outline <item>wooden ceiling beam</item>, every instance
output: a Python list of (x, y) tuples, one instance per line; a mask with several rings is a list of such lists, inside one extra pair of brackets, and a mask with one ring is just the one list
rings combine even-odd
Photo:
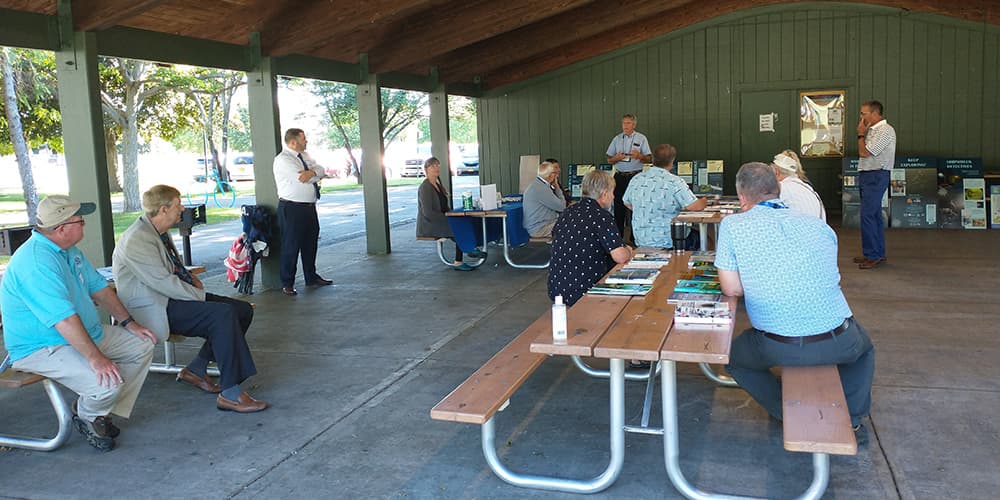
[(566, 12), (541, 23), (536, 23), (452, 52), (435, 62), (444, 81), (467, 81), (495, 69), (508, 66), (519, 60), (528, 59), (537, 54), (547, 53), (553, 49), (567, 45), (576, 40), (584, 40), (604, 32), (617, 32), (622, 38), (635, 39), (634, 33), (645, 31), (648, 19), (664, 12), (688, 5), (692, 0), (646, 0), (626, 2), (620, 0), (612, 2), (601, 1)]
[(272, 20), (269, 27), (262, 32), (262, 41), (265, 53), (272, 56), (281, 56), (295, 53), (304, 54), (311, 54), (318, 48), (335, 43), (341, 38), (353, 38), (368, 25), (386, 23), (406, 16), (441, 1), (431, 0), (369, 0), (361, 2), (354, 2), (349, 5), (335, 0), (289, 2), (297, 8), (290, 8), (280, 16)]
[(638, 28), (624, 32), (620, 29), (609, 29), (583, 40), (575, 40), (565, 44), (514, 62), (504, 67), (493, 69), (482, 75), (482, 83), (489, 89), (520, 82), (556, 69), (659, 36), (714, 17), (749, 8), (787, 2), (780, 0), (722, 0), (714, 2), (696, 2), (690, 5), (679, 6), (667, 12), (660, 13), (637, 23)]
[(164, 2), (166, 0), (74, 0), (71, 7), (72, 11), (74, 28), (77, 31), (101, 31), (121, 23), (131, 18), (138, 16)]
[[(553, 0), (542, 2), (535, 0), (471, 0), (464, 2), (446, 4), (425, 11), (405, 20), (394, 33), (383, 42), (368, 52), (373, 72), (378, 73), (397, 70), (414, 65), (414, 61), (424, 61), (467, 45), (511, 31), (526, 25), (542, 21), (551, 17), (594, 2), (594, 0)], [(544, 23), (549, 31), (558, 31), (563, 27)]]

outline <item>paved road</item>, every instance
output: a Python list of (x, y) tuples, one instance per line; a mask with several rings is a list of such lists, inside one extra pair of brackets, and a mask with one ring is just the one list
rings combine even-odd
[[(362, 191), (358, 190), (340, 191), (323, 195), (317, 206), (321, 230), (319, 246), (323, 247), (339, 242), (365, 236), (364, 205)], [(242, 231), (242, 224), (238, 220), (207, 226), (196, 226), (191, 237), (193, 263), (206, 266), (206, 275), (211, 276), (225, 272), (223, 261), (227, 256), (231, 244)], [(387, 188), (390, 226), (394, 227), (414, 222), (417, 208), (417, 185), (392, 187)], [(478, 176), (453, 177), (457, 193), (478, 187), (479, 180)], [(255, 199), (251, 196), (239, 198), (238, 204), (253, 204)], [(181, 248), (181, 238), (175, 234), (175, 243)]]

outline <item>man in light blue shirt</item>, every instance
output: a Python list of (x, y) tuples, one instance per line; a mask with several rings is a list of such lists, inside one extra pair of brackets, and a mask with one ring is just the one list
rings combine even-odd
[[(148, 371), (156, 338), (154, 333), (134, 320), (105, 280), (92, 266), (75, 245), (83, 239), (84, 216), (96, 210), (93, 203), (78, 203), (63, 195), (51, 195), (38, 205), (36, 231), (13, 255), (0, 284), (0, 305), (4, 327), (4, 340), (14, 369), (46, 376), (80, 395), (75, 405), (73, 423), (91, 445), (102, 451), (111, 451), (120, 430), (112, 423), (110, 413), (128, 418)], [(102, 325), (94, 301), (120, 321), (119, 326)]]
[(832, 229), (818, 218), (793, 212), (779, 200), (780, 187), (771, 167), (762, 163), (749, 163), (742, 166), (737, 176), (736, 185), (742, 212), (722, 219), (715, 263), (725, 295), (745, 297), (746, 310), (752, 326), (733, 340), (728, 370), (739, 384), (776, 419), (782, 419), (781, 383), (769, 370), (775, 366), (838, 365), (852, 422), (858, 432), (863, 417), (869, 413), (874, 365), (874, 350), (867, 332), (854, 318), (839, 285), (840, 277), (837, 262), (837, 239)]
[(625, 237), (625, 224), (631, 217), (631, 211), (623, 204), (622, 199), (632, 177), (643, 171), (643, 165), (651, 160), (651, 152), (648, 140), (645, 136), (635, 130), (637, 122), (635, 115), (625, 114), (622, 118), (622, 134), (616, 135), (611, 141), (606, 151), (607, 160), (615, 168), (614, 217), (620, 234)]
[(546, 238), (551, 236), (552, 230), (559, 216), (566, 209), (566, 201), (558, 181), (560, 172), (560, 166), (557, 160), (550, 158), (542, 162), (538, 169), (536, 178), (525, 190), (523, 196), (523, 226), (532, 238)]
[(704, 209), (708, 201), (704, 198), (697, 198), (681, 178), (671, 173), (677, 152), (675, 148), (668, 144), (660, 144), (653, 154), (653, 167), (635, 176), (631, 181), (623, 197), (624, 205), (632, 211), (632, 228), (634, 240), (637, 246), (650, 247), (672, 248), (672, 241), (669, 228), (674, 217), (682, 210), (698, 211)]

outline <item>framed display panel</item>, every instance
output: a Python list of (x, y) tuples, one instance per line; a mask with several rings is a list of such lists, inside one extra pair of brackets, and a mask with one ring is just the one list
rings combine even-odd
[(844, 135), (845, 105), (845, 91), (841, 90), (800, 92), (800, 146), (799, 151), (801, 157), (843, 157), (845, 153)]

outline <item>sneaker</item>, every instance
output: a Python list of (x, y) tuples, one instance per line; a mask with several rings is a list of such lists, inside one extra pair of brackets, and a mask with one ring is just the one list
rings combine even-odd
[[(92, 425), (96, 429), (103, 435), (113, 438), (117, 438), (120, 434), (120, 429), (113, 424), (110, 416), (102, 416), (96, 418)], [(75, 418), (78, 414), (77, 403), (75, 400), (72, 406), (72, 413)]]
[(478, 251), (478, 250), (467, 254), (468, 256), (473, 258), (476, 259), (483, 259), (487, 257), (487, 253), (486, 252)]
[(465, 263), (462, 263), (461, 265), (454, 267), (454, 270), (459, 271), (473, 271), (475, 268)]
[(868, 433), (866, 428), (862, 424), (858, 424), (854, 426), (853, 425), (852, 429), (854, 433), (856, 441), (858, 447), (862, 447), (868, 444)]
[(76, 428), (87, 440), (89, 444), (100, 451), (105, 452), (111, 451), (115, 446), (114, 438), (105, 435), (92, 424), (75, 415), (72, 420)]

